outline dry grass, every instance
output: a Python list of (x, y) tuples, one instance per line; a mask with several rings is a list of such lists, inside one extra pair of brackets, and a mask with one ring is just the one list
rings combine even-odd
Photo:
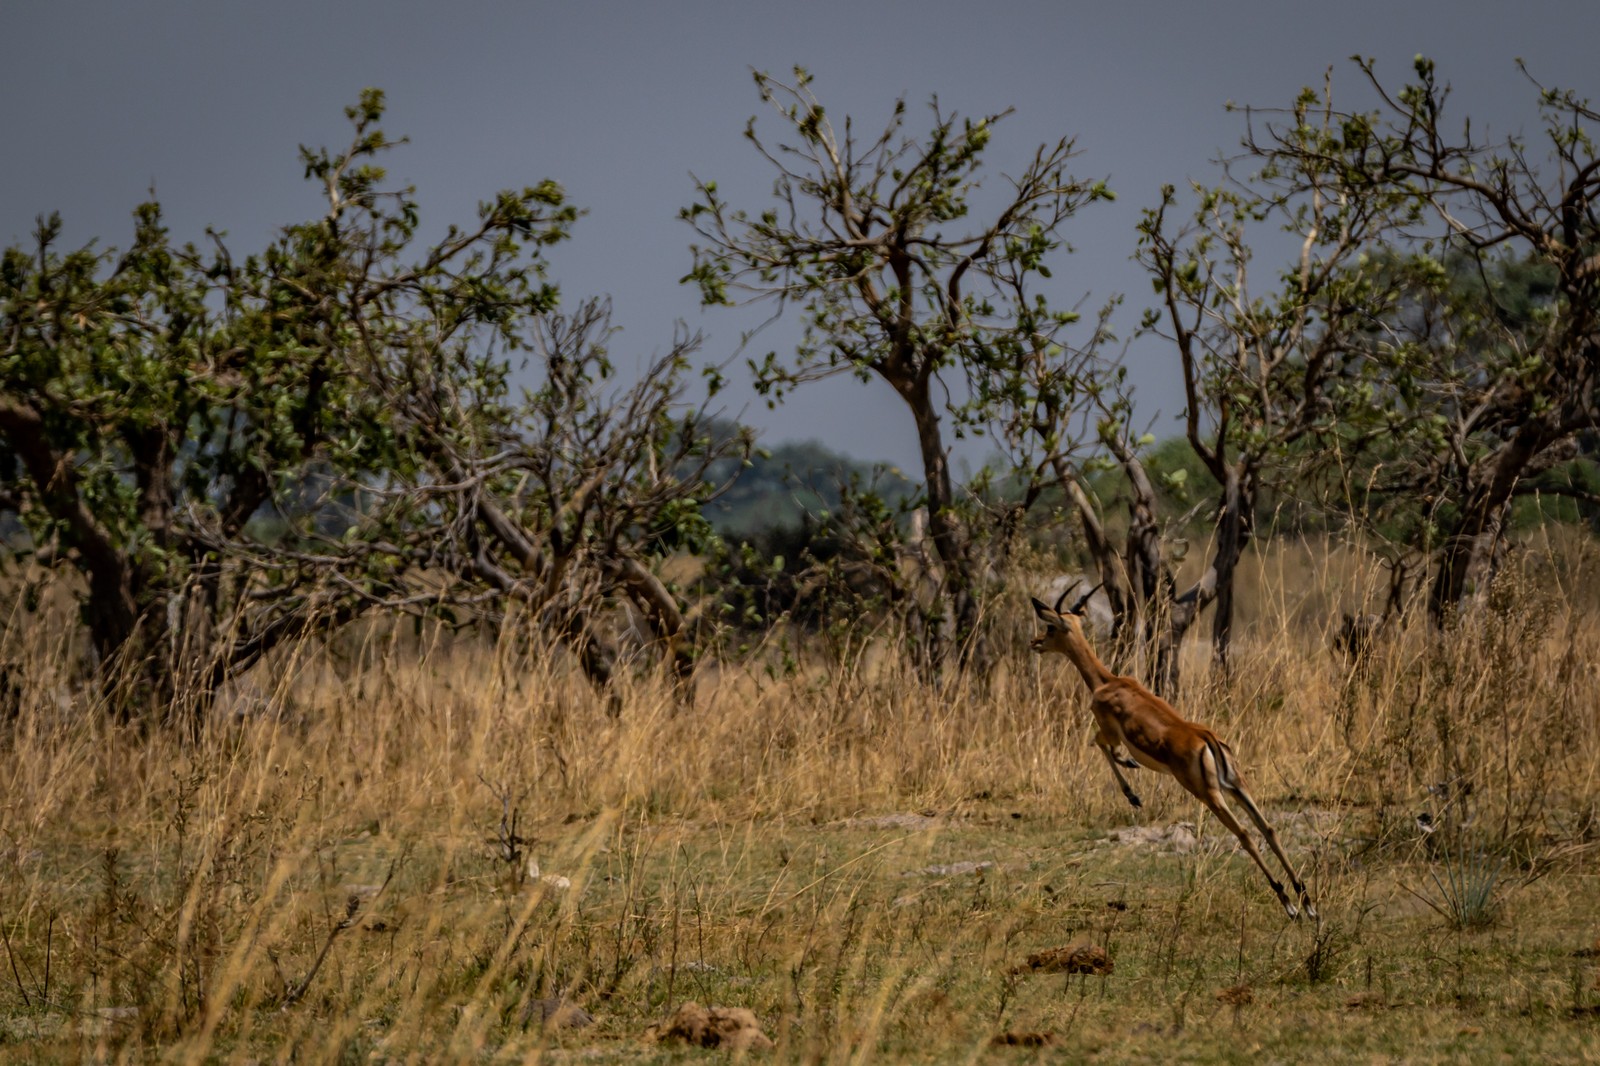
[[(643, 1037), (685, 1002), (752, 1009), (782, 1060), (928, 1061), (1051, 1054), (1116, 1060), (1347, 1057), (1595, 1057), (1595, 961), (1576, 954), (1598, 935), (1595, 814), (1600, 748), (1594, 725), (1600, 622), (1593, 544), (1580, 539), (1531, 547), (1482, 611), (1442, 641), (1412, 624), (1352, 677), (1326, 650), (1329, 618), (1381, 590), (1372, 561), (1323, 546), (1273, 548), (1252, 562), (1233, 677), (1210, 677), (1203, 647), (1191, 649), (1182, 709), (1227, 736), (1318, 895), (1323, 921), (1290, 925), (1229, 837), (1174, 785), (1141, 779), (1146, 808), (1130, 811), (1089, 743), (1084, 693), (1065, 665), (1012, 653), (984, 683), (933, 693), (881, 652), (840, 663), (708, 671), (691, 712), (649, 676), (631, 681), (619, 723), (559, 656), (524, 655), (511, 640), (438, 646), (378, 630), (282, 657), (224, 700), (228, 720), (197, 746), (117, 728), (84, 709), (66, 679), (62, 630), (15, 613), (3, 645), (22, 676), (22, 710), (0, 743), (0, 1053), (36, 1060), (429, 1061), (593, 1058), (636, 1061), (704, 1055)], [(1486, 922), (1453, 922), (1438, 912), (1437, 875), (1495, 858)], [(1079, 943), (1105, 952), (1109, 974), (1030, 974), (1028, 956)], [(1197, 844), (1177, 846), (1109, 842), (1110, 829), (1197, 821)], [(570, 1001), (593, 1014), (592, 1027), (540, 1025), (551, 1001)]]

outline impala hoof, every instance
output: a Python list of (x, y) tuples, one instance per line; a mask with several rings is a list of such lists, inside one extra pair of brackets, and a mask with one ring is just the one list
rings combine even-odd
[(1301, 917), (1299, 909), (1293, 904), (1285, 900), (1283, 905), (1289, 919), (1297, 922)]
[(1127, 794), (1127, 798), (1133, 808), (1142, 808), (1142, 801), (1137, 795), (1131, 793)]

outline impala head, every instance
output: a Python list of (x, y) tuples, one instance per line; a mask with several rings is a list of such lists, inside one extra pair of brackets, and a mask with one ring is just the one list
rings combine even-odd
[(1036, 598), (1031, 599), (1036, 615), (1046, 626), (1046, 631), (1031, 642), (1030, 646), (1034, 652), (1044, 653), (1053, 652), (1065, 654), (1069, 630), (1081, 641), (1083, 637), (1081, 621), (1085, 607), (1091, 596), (1102, 586), (1096, 585), (1081, 595), (1072, 606), (1063, 611), (1062, 606), (1066, 599), (1067, 591), (1063, 592), (1053, 608)]

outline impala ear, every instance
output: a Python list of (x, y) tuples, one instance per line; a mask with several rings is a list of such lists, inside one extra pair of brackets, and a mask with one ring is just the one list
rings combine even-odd
[(1057, 613), (1046, 604), (1037, 598), (1030, 598), (1037, 616), (1041, 619), (1047, 622)]

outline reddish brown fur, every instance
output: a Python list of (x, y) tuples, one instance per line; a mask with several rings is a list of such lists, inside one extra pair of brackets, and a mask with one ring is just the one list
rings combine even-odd
[[(1097, 727), (1094, 741), (1107, 760), (1126, 798), (1136, 808), (1143, 805), (1122, 774), (1122, 767), (1136, 765), (1171, 776), (1210, 809), (1235, 836), (1266, 877), (1291, 919), (1299, 916), (1298, 909), (1264, 863), (1257, 848), (1227, 804), (1229, 798), (1239, 802), (1281, 864), (1307, 913), (1316, 915), (1305, 886), (1283, 852), (1273, 827), (1267, 822), (1244, 787), (1227, 745), (1209, 728), (1183, 719), (1170, 704), (1132, 677), (1113, 674), (1089, 646), (1076, 612), (1059, 612), (1034, 599), (1035, 612), (1048, 628), (1032, 642), (1033, 651), (1063, 654), (1073, 663), (1088, 686)], [(1122, 748), (1132, 759), (1117, 755)]]

